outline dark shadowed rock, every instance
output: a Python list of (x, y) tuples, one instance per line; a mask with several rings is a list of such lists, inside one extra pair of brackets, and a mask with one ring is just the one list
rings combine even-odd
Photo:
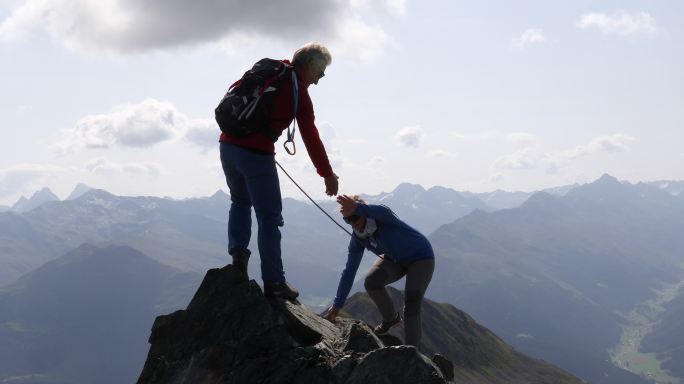
[(378, 336), (385, 346), (394, 346), (403, 345), (403, 344), (402, 340), (398, 337), (390, 334), (383, 334), (385, 335), (380, 335)]
[(347, 379), (353, 370), (357, 365), (357, 360), (351, 355), (345, 355), (339, 360), (335, 363), (332, 369), (333, 370), (333, 374), (338, 383), (345, 383)]
[(201, 285), (187, 309), (158, 317), (154, 323), (149, 341), (151, 345), (145, 365), (138, 380), (138, 384), (197, 383), (341, 384), (385, 382), (380, 379), (387, 376), (392, 384), (413, 383), (445, 383), (436, 366), (427, 358), (411, 347), (387, 347), (375, 336), (367, 325), (359, 321), (342, 320), (337, 326), (328, 322), (303, 305), (281, 300), (270, 300), (264, 297), (261, 289), (255, 281), (247, 281), (231, 265), (208, 271)]
[(347, 380), (345, 384), (364, 384), (405, 383), (413, 383), (430, 384), (445, 383), (445, 380), (434, 363), (421, 354), (412, 346), (396, 346), (382, 348), (368, 353), (363, 360), (359, 362)]
[(446, 380), (450, 381), (454, 379), (454, 367), (453, 363), (440, 354), (435, 354), (432, 359), (432, 361), (440, 370), (440, 371)]

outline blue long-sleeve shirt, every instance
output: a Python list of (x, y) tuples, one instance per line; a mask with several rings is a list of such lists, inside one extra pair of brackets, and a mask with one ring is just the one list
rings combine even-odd
[(337, 308), (342, 308), (350, 291), (365, 249), (394, 261), (401, 262), (434, 258), (434, 253), (430, 243), (424, 235), (398, 218), (391, 209), (383, 205), (370, 205), (358, 203), (354, 214), (365, 217), (375, 219), (377, 228), (373, 235), (367, 239), (361, 239), (354, 232), (348, 246), (348, 257), (345, 268), (342, 273), (333, 305)]

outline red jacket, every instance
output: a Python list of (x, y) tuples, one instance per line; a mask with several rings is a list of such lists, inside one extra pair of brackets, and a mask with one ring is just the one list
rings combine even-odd
[[(299, 95), (297, 115), (297, 124), (308, 153), (318, 173), (322, 177), (332, 176), (333, 172), (325, 149), (320, 139), (317, 127), (314, 122), (315, 118), (312, 102), (306, 86), (298, 78), (298, 91)], [(282, 133), (293, 121), (293, 88), (292, 81), (285, 79), (277, 92), (269, 118), (272, 131)], [(265, 134), (257, 133), (242, 138), (234, 137), (222, 132), (219, 141), (236, 145), (241, 147), (253, 149), (267, 153), (275, 154), (275, 147), (272, 139)], [(289, 64), (287, 60), (282, 61)]]

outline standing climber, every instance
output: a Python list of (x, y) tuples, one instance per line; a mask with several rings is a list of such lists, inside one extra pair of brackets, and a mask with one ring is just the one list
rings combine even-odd
[(258, 247), (261, 260), (261, 272), (266, 296), (293, 299), (299, 295), (298, 290), (286, 282), (281, 255), (281, 234), (279, 228), (284, 225), (280, 187), (275, 161), (275, 142), (285, 129), (292, 123), (294, 111), (307, 152), (318, 174), (324, 181), (326, 195), (338, 195), (338, 177), (334, 174), (314, 121), (314, 109), (307, 87), (316, 83), (324, 76), (326, 68), (331, 62), (331, 56), (327, 48), (319, 44), (310, 43), (297, 50), (291, 61), (281, 60), (293, 72), (292, 81), (282, 81), (274, 95), (262, 128), (246, 136), (232, 135), (223, 131), (220, 137), (220, 154), (222, 166), (230, 192), (231, 200), (228, 224), (228, 251), (233, 260), (233, 265), (237, 267), (246, 275), (248, 262), (251, 253), (248, 247), (251, 235), (251, 208), (254, 207), (258, 224)]

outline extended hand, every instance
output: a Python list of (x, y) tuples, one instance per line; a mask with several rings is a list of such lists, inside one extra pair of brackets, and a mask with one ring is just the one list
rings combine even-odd
[(324, 178), (325, 185), (326, 189), (325, 193), (329, 196), (336, 196), (338, 192), (338, 177), (334, 172), (331, 176)]
[(353, 214), (356, 210), (358, 203), (351, 198), (350, 196), (346, 195), (341, 195), (337, 197), (337, 202), (341, 205), (340, 210), (343, 217), (347, 217)]
[(339, 309), (333, 306), (331, 306), (322, 317), (334, 324), (338, 315)]

